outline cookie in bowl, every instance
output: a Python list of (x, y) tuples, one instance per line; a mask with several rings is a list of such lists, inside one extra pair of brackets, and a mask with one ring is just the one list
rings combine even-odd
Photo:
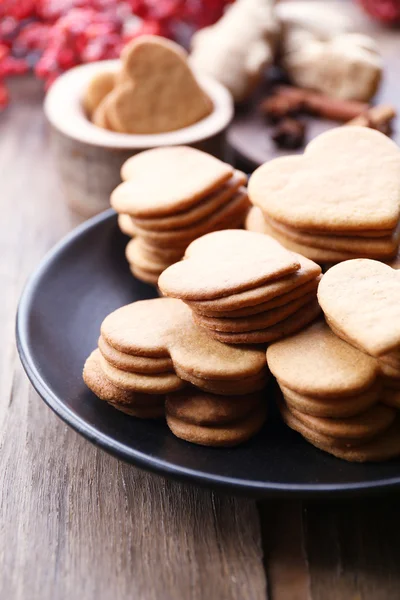
[(108, 207), (110, 193), (121, 182), (120, 171), (123, 162), (137, 153), (150, 148), (181, 145), (193, 146), (220, 158), (225, 158), (225, 132), (233, 117), (233, 102), (229, 91), (221, 84), (207, 75), (197, 75), (188, 65), (185, 50), (175, 43), (158, 36), (143, 36), (126, 45), (120, 60), (102, 61), (75, 67), (57, 79), (47, 94), (44, 107), (47, 118), (51, 125), (53, 141), (69, 206), (84, 216), (91, 216)]

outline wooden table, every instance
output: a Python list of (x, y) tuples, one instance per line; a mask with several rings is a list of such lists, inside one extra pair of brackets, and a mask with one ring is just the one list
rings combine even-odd
[(51, 156), (48, 135), (41, 109), (42, 95), (39, 85), (29, 79), (14, 84), (14, 99), (9, 109), (0, 116), (0, 197), (2, 212), (0, 223), (1, 272), (0, 333), (2, 348), (0, 361), (0, 600), (263, 600), (397, 600), (400, 596), (400, 514), (398, 497), (316, 501), (280, 500), (258, 502), (244, 498), (236, 498), (174, 482), (140, 471), (109, 456), (68, 428), (47, 408), (30, 386), (18, 359), (14, 337), (14, 322), (18, 298), (25, 280), (47, 250), (79, 221), (66, 208)]

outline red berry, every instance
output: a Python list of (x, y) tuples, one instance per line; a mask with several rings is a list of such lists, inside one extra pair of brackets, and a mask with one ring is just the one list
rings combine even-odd
[(29, 69), (29, 67), (25, 60), (21, 59), (16, 59), (10, 56), (1, 61), (0, 68), (0, 77), (8, 77), (14, 75), (20, 75), (26, 73)]
[(380, 21), (390, 24), (400, 24), (400, 0), (358, 0), (368, 14)]
[(36, 4), (37, 0), (1, 0), (0, 5), (0, 17), (3, 18), (7, 17), (11, 17), (19, 21), (23, 19), (32, 18), (35, 14)]
[(180, 25), (186, 23), (192, 30), (213, 22), (220, 17), (225, 7), (231, 0), (0, 0), (0, 103), (2, 107), (8, 100), (7, 91), (1, 80), (6, 76), (23, 74), (33, 65), (37, 76), (44, 79), (47, 88), (61, 72), (81, 63), (118, 57), (123, 47), (129, 40), (145, 33), (173, 37)]
[(4, 109), (7, 105), (9, 101), (9, 96), (8, 91), (4, 83), (5, 82), (0, 81), (0, 110)]

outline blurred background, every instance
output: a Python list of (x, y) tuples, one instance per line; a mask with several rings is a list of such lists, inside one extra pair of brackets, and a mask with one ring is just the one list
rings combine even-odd
[[(169, 37), (187, 45), (193, 31), (215, 23), (221, 16), (231, 0), (0, 0), (0, 109), (4, 109), (9, 101), (7, 83), (10, 78), (17, 77), (32, 71), (46, 88), (63, 72), (79, 64), (118, 57), (123, 46), (133, 38), (144, 33), (150, 33)], [(359, 0), (360, 8), (373, 19), (390, 27), (400, 23), (400, 0)]]
[(213, 23), (221, 16), (229, 0), (0, 0), (0, 107), (4, 108), (8, 102), (7, 79), (33, 71), (36, 77), (42, 80), (46, 88), (63, 72), (79, 64), (118, 57), (124, 45), (135, 37), (144, 33), (156, 34), (186, 42), (193, 31)]

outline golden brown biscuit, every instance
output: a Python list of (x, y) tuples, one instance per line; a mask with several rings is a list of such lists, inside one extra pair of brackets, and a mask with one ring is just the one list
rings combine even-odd
[(400, 369), (400, 355), (399, 351), (396, 351), (379, 357), (379, 362), (381, 363), (385, 363), (391, 366), (396, 369)]
[(135, 234), (133, 228), (133, 224), (131, 218), (128, 214), (127, 214), (122, 213), (118, 215), (118, 224), (122, 232), (126, 235), (131, 236), (129, 237), (134, 237)]
[(371, 357), (361, 352), (336, 336), (323, 321), (319, 321), (306, 329), (295, 335), (271, 345), (267, 350), (267, 361), (272, 374), (285, 386), (301, 394), (318, 398), (346, 397), (355, 395), (367, 390), (375, 383), (378, 372), (376, 361)]
[(213, 394), (224, 396), (229, 395), (242, 395), (260, 391), (264, 389), (268, 381), (268, 373), (264, 369), (258, 374), (246, 378), (229, 380), (202, 378), (195, 375), (178, 366), (175, 371), (181, 378), (200, 389)]
[(100, 352), (107, 361), (109, 363), (119, 369), (134, 373), (153, 374), (158, 374), (166, 372), (173, 372), (173, 365), (170, 358), (148, 358), (141, 356), (137, 356), (130, 354), (126, 354), (114, 348), (101, 336), (98, 338), (98, 347)]
[(266, 367), (265, 350), (251, 347), (238, 348), (219, 343), (211, 339), (202, 329), (195, 326), (193, 322), (190, 309), (181, 301), (168, 298), (157, 298), (150, 300), (140, 301), (123, 307), (110, 314), (102, 323), (101, 334), (106, 341), (119, 351), (137, 356), (171, 358), (175, 369), (179, 368), (202, 379), (238, 380), (260, 374)]
[(294, 408), (290, 408), (291, 413), (302, 423), (308, 428), (313, 431), (340, 440), (347, 440), (363, 442), (377, 436), (388, 429), (395, 419), (396, 412), (387, 406), (376, 404), (361, 413), (352, 417), (342, 418), (325, 418), (317, 417), (305, 414)]
[(238, 192), (229, 200), (212, 214), (198, 222), (190, 226), (175, 230), (161, 231), (150, 230), (141, 228), (137, 223), (133, 217), (132, 221), (134, 234), (140, 237), (151, 244), (157, 244), (174, 245), (175, 243), (187, 245), (195, 239), (212, 231), (217, 231), (222, 229), (233, 228), (242, 226), (245, 220), (249, 207), (248, 197), (245, 188), (239, 188)]
[(321, 267), (303, 256), (297, 254), (296, 259), (300, 265), (299, 269), (291, 274), (252, 289), (212, 300), (198, 301), (190, 301), (190, 307), (200, 313), (211, 311), (219, 312), (222, 311), (241, 310), (242, 308), (259, 306), (261, 303), (272, 301), (298, 288), (307, 282), (315, 280), (321, 273)]
[(160, 403), (159, 405), (149, 406), (138, 406), (136, 407), (118, 404), (112, 403), (114, 402), (109, 402), (109, 404), (118, 410), (130, 416), (145, 419), (156, 419), (161, 418), (165, 416), (165, 412), (164, 403)]
[(172, 247), (166, 244), (154, 245), (139, 237), (137, 240), (137, 245), (141, 254), (150, 260), (159, 261), (169, 261), (170, 265), (183, 257), (186, 247), (175, 244)]
[(165, 408), (167, 414), (184, 422), (196, 424), (202, 426), (218, 425), (235, 422), (245, 417), (261, 404), (261, 402), (265, 401), (262, 394), (258, 393), (249, 394), (238, 396), (217, 396), (214, 394), (200, 391), (195, 388), (188, 387), (186, 389), (167, 396)]
[(155, 374), (147, 374), (124, 371), (113, 366), (100, 354), (99, 359), (100, 367), (107, 379), (117, 387), (124, 390), (146, 393), (147, 394), (166, 394), (181, 389), (185, 384), (174, 372), (170, 372)]
[(280, 407), (281, 415), (288, 426), (298, 432), (308, 441), (318, 448), (339, 458), (353, 462), (378, 462), (388, 460), (395, 457), (400, 456), (400, 420), (396, 418), (391, 427), (382, 434), (370, 440), (359, 445), (347, 442), (342, 444), (333, 438), (316, 433), (302, 423), (282, 404)]
[(287, 249), (291, 251), (302, 255), (320, 264), (333, 263), (351, 259), (357, 256), (348, 252), (342, 252), (309, 246), (294, 241), (273, 228), (272, 228), (268, 219), (265, 219), (258, 207), (253, 207), (248, 213), (245, 224), (245, 229), (252, 232), (263, 233), (275, 239)]
[(296, 256), (288, 252), (274, 240), (265, 236), (239, 230), (226, 230), (210, 233), (200, 238), (191, 243), (186, 250), (184, 260), (169, 267), (160, 277), (159, 285), (164, 294), (186, 300), (206, 300), (218, 298), (254, 288), (292, 273), (300, 269), (300, 264)]
[(400, 421), (396, 420), (391, 427), (379, 436), (358, 447), (349, 447), (331, 446), (326, 447), (322, 444), (314, 443), (314, 445), (320, 449), (330, 453), (338, 458), (352, 462), (383, 462), (400, 456)]
[(126, 161), (121, 170), (122, 177), (125, 181), (114, 190), (111, 196), (111, 205), (118, 213), (126, 213), (136, 217), (145, 218), (156, 218), (173, 215), (196, 205), (206, 196), (219, 188), (233, 176), (234, 171), (231, 166), (204, 152), (187, 146), (179, 146), (150, 149), (135, 155)]
[[(299, 286), (284, 294), (281, 294), (272, 299), (253, 306), (245, 307), (240, 309), (228, 311), (220, 311), (204, 310), (202, 304), (206, 304), (206, 302), (187, 302), (188, 306), (199, 315), (203, 315), (207, 317), (227, 318), (238, 317), (245, 317), (259, 314), (272, 309), (286, 305), (294, 300), (313, 294), (316, 296), (316, 292), (320, 278), (320, 276)], [(232, 296), (227, 297), (232, 299)], [(225, 300), (225, 297), (220, 300)]]
[[(325, 314), (325, 320), (327, 324), (333, 333), (339, 338), (343, 340), (353, 347), (357, 348), (362, 352), (364, 352), (362, 348), (354, 343), (353, 341), (348, 338), (341, 332), (335, 326)], [(377, 364), (379, 367), (379, 361), (377, 358)]]
[[(238, 348), (228, 346), (211, 339), (193, 324), (190, 310), (183, 302), (173, 299), (160, 298), (131, 304), (111, 313), (102, 323), (99, 347), (87, 362), (95, 360), (97, 383), (87, 379), (85, 370), (84, 379), (93, 391), (116, 405), (124, 401), (129, 402), (139, 391), (146, 399), (150, 394), (159, 395), (182, 389), (189, 381), (206, 392), (227, 395), (244, 395), (264, 389), (269, 373), (266, 365), (265, 350), (252, 347)], [(142, 415), (150, 416), (158, 411), (145, 410)], [(102, 392), (102, 385), (106, 386), (106, 392)]]
[(400, 379), (400, 369), (397, 367), (393, 367), (393, 366), (378, 359), (379, 368), (382, 374), (387, 377), (390, 378), (396, 379)]
[(257, 331), (242, 333), (231, 333), (215, 331), (207, 329), (208, 335), (221, 342), (228, 344), (261, 344), (270, 343), (297, 332), (304, 328), (313, 321), (320, 315), (321, 309), (316, 301), (311, 301), (296, 313), (290, 316), (277, 324), (265, 329), (261, 329)]
[(122, 133), (143, 134), (155, 134), (173, 131), (192, 125), (209, 115), (212, 110), (212, 102), (197, 82), (187, 63), (187, 56), (183, 48), (171, 41), (157, 36), (141, 36), (131, 42), (125, 47), (121, 56), (124, 81), (118, 84), (109, 95), (110, 99), (107, 115), (113, 129)]
[(104, 129), (111, 130), (113, 129), (109, 121), (107, 114), (107, 110), (108, 96), (106, 96), (100, 103), (94, 111), (91, 118), (93, 124)]
[(238, 189), (245, 184), (247, 179), (244, 173), (240, 171), (235, 171), (233, 176), (217, 190), (206, 196), (197, 204), (185, 211), (179, 212), (174, 215), (157, 218), (147, 218), (149, 219), (135, 217), (135, 222), (140, 228), (152, 231), (164, 231), (180, 229), (190, 226), (201, 221), (215, 212), (233, 198)]
[(158, 281), (159, 273), (155, 273), (151, 271), (139, 268), (134, 265), (130, 265), (130, 269), (132, 274), (140, 280), (144, 282), (152, 285), (156, 287)]
[(222, 318), (208, 317), (193, 313), (193, 317), (196, 323), (202, 327), (219, 332), (236, 333), (245, 333), (267, 328), (276, 325), (290, 316), (299, 311), (304, 305), (309, 304), (311, 300), (316, 299), (316, 292), (311, 292), (284, 305), (266, 311), (259, 314), (241, 317), (230, 318), (226, 317)]
[[(387, 237), (393, 235), (393, 229), (371, 230), (373, 229), (353, 230), (350, 229), (345, 231), (335, 231), (335, 237), (346, 237), (351, 236), (357, 238), (361, 238), (365, 237), (370, 238), (374, 238)], [(248, 227), (249, 230), (262, 233), (266, 233), (265, 228), (265, 224), (266, 218), (259, 207), (253, 206), (249, 213), (247, 221)], [(327, 234), (327, 232), (316, 229), (312, 231), (317, 235), (323, 236)], [(271, 219), (267, 217), (268, 223), (270, 223)], [(302, 231), (300, 228), (298, 231)]]
[(279, 402), (278, 405), (281, 416), (284, 422), (292, 429), (299, 433), (308, 441), (314, 445), (322, 445), (329, 448), (334, 447), (344, 448), (349, 447), (359, 446), (368, 442), (368, 440), (362, 440), (361, 442), (357, 439), (353, 439), (349, 438), (345, 439), (336, 438), (332, 436), (317, 431), (298, 419), (296, 415), (288, 407), (285, 402)]
[(86, 384), (94, 393), (98, 397), (119, 410), (128, 414), (142, 418), (156, 418), (164, 414), (164, 396), (158, 396), (124, 390), (117, 387), (105, 376), (101, 368), (99, 359), (100, 355), (99, 350), (94, 350), (85, 363), (83, 373), (83, 378)]
[(400, 268), (400, 249), (397, 254), (392, 260), (388, 261), (386, 261), (388, 265), (392, 267), (394, 269), (399, 270)]
[(377, 382), (367, 390), (349, 397), (316, 397), (300, 394), (279, 383), (282, 393), (289, 408), (293, 408), (312, 416), (328, 418), (341, 418), (350, 417), (359, 414), (375, 404), (380, 400), (385, 403), (381, 384)]
[(384, 384), (386, 388), (396, 389), (400, 389), (400, 362), (399, 355), (398, 351), (390, 354), (385, 355), (381, 357), (377, 360), (382, 378)]
[(114, 87), (115, 85), (115, 73), (105, 71), (103, 72), (98, 72), (93, 76), (84, 92), (82, 100), (83, 106), (90, 119), (93, 114), (105, 98)]
[(286, 156), (272, 160), (257, 169), (249, 179), (249, 196), (253, 204), (260, 207), (265, 215), (289, 226), (311, 232), (315, 229), (328, 232), (370, 229), (393, 229), (398, 225), (400, 214), (400, 150), (394, 142), (378, 131), (363, 127), (337, 127), (320, 135), (309, 143), (303, 156)]
[(364, 351), (374, 356), (385, 355), (400, 348), (400, 272), (380, 262), (366, 259), (356, 259), (339, 264), (329, 269), (320, 282), (318, 290), (318, 300), (326, 316), (335, 328), (336, 332)]
[(238, 445), (248, 440), (256, 434), (264, 424), (266, 416), (266, 406), (262, 404), (243, 419), (231, 424), (224, 424), (218, 427), (195, 425), (181, 420), (169, 414), (166, 416), (168, 425), (174, 435), (179, 438), (189, 442), (205, 446), (226, 447)]
[(361, 237), (351, 236), (322, 235), (313, 233), (304, 232), (288, 226), (272, 219), (268, 219), (268, 223), (272, 229), (299, 244), (310, 247), (349, 253), (359, 256), (364, 255), (378, 257), (389, 257), (396, 253), (399, 245), (400, 230), (399, 225), (389, 236), (379, 237), (374, 236), (370, 238), (365, 236)]
[(141, 242), (141, 238), (134, 238), (127, 244), (125, 252), (127, 260), (133, 268), (152, 273), (157, 276), (164, 270), (174, 262), (165, 258), (164, 260), (157, 256), (152, 256), (144, 250)]

